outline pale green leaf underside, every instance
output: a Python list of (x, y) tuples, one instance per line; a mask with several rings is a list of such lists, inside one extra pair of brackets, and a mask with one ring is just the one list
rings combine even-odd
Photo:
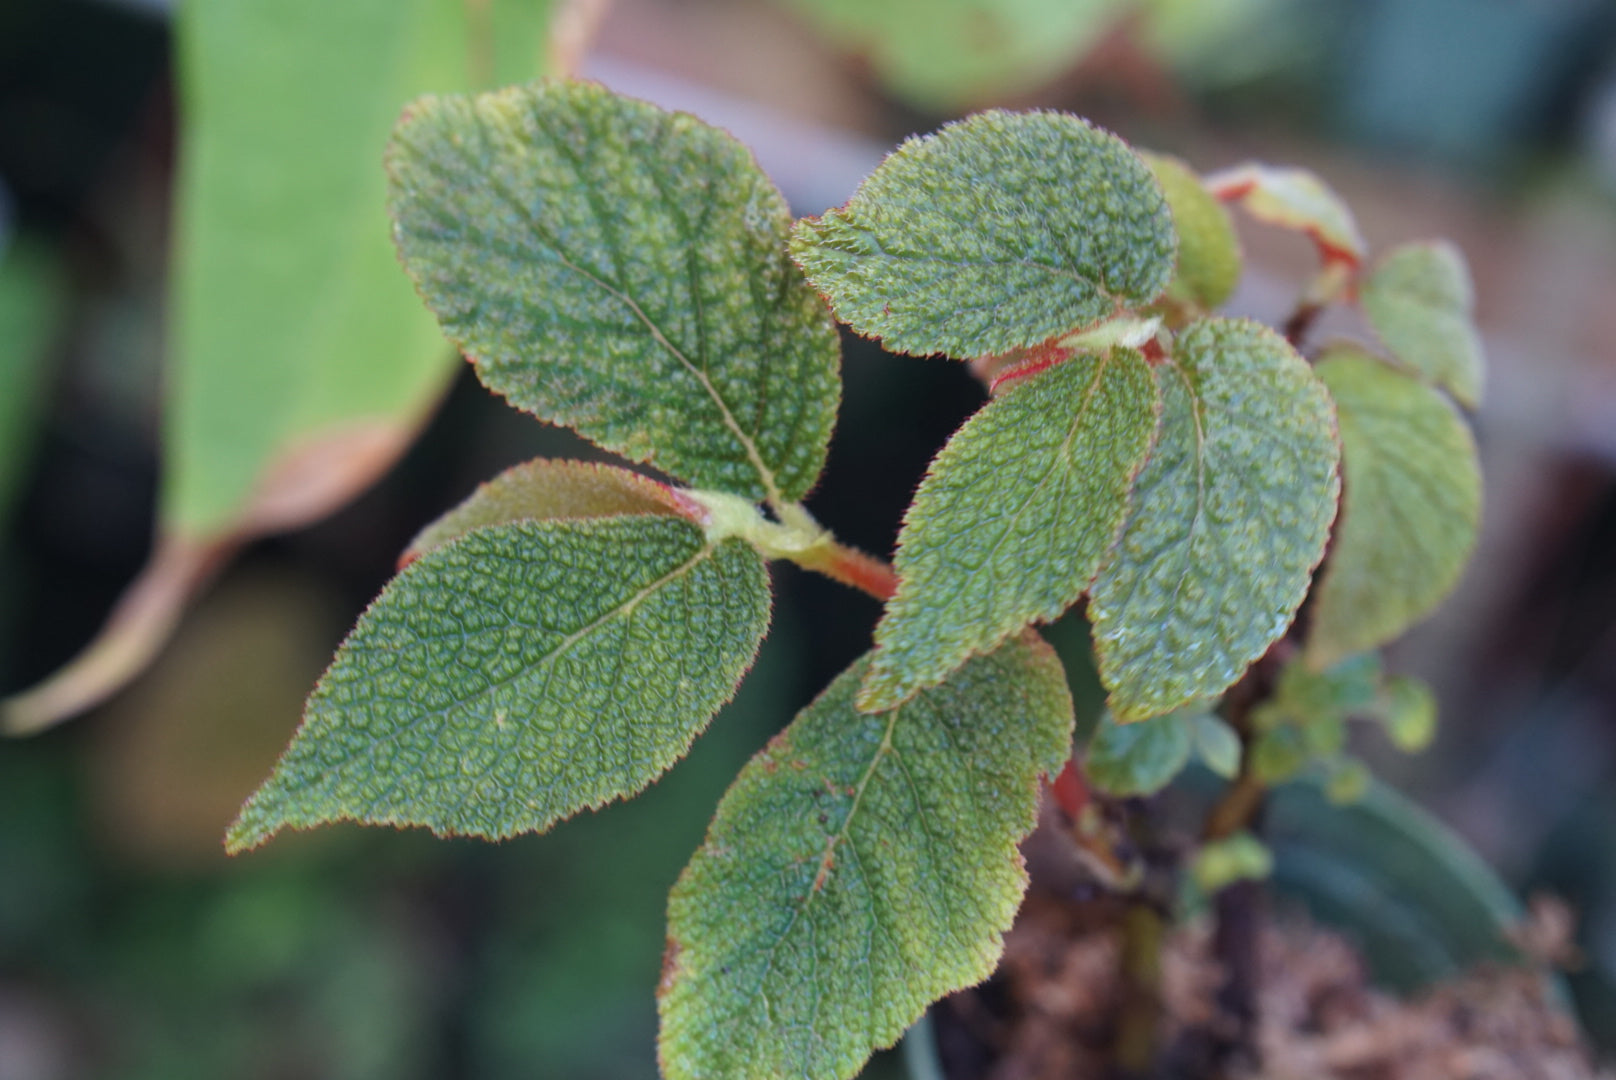
[(517, 521), (593, 518), (629, 515), (680, 515), (685, 513), (667, 486), (623, 468), (592, 462), (540, 459), (515, 466), (481, 485), (472, 495), (421, 531), (411, 542), (402, 559), (406, 563), (475, 529)]
[(1339, 195), (1310, 170), (1296, 167), (1277, 167), (1256, 163), (1249, 163), (1208, 178), (1208, 185), (1228, 198), (1236, 198), (1252, 217), (1267, 224), (1300, 232), (1310, 237), (1325, 256), (1360, 261), (1368, 250), (1353, 215)]
[(899, 586), (875, 632), (877, 651), (858, 705), (875, 712), (902, 702), (921, 687), (938, 682), (968, 656), (988, 650), (1029, 623), (1054, 619), (1083, 594), (1122, 523), (1130, 484), (1145, 457), (1155, 429), (1158, 403), (1149, 368), (1137, 351), (1118, 348), (1103, 357), (1079, 356), (1034, 376), (985, 405), (944, 447), (932, 464), (906, 516), (895, 560)]
[(904, 143), (863, 183), (847, 206), (798, 223), (791, 251), (843, 322), (898, 352), (921, 355), (939, 353), (963, 359), (1034, 344), (1157, 298), (1172, 276), (1175, 245), (1172, 221), (1160, 187), (1145, 164), (1122, 141), (1078, 118), (1061, 113), (989, 111)]
[(1411, 243), (1392, 250), (1377, 266), (1363, 286), (1361, 301), (1369, 321), (1394, 358), (1405, 368), (1451, 393), (1461, 403), (1473, 409), (1481, 403), (1484, 380), (1484, 362), (1481, 341), (1472, 320), (1473, 290), (1463, 255), (1451, 243)]
[(516, 523), (481, 529), (424, 556), (400, 573), (363, 616), (309, 700), (302, 726), (268, 782), (250, 799), (226, 838), (231, 851), (254, 847), (281, 829), (339, 821), (426, 826), (435, 832), (500, 838), (545, 828), (570, 814), (638, 791), (677, 760), (738, 684), (767, 626), (769, 599), (764, 565), (754, 549), (739, 540), (710, 546), (697, 526), (673, 518), (637, 517), (576, 521)]
[(1115, 23), (1127, 6), (1126, 0), (791, 0), (791, 4), (851, 51), (868, 60), (889, 88), (904, 98), (931, 111), (956, 113), (985, 100), (1036, 87), (1074, 64)]
[(1340, 490), (1334, 412), (1324, 386), (1283, 338), (1250, 320), (1208, 319), (1192, 325), (1177, 339), (1173, 357), (1156, 368), (1164, 405), (1157, 445), (1137, 481), (1123, 536), (1095, 580), (1089, 607), (1101, 675), (1114, 713), (1124, 721), (1162, 714), (1198, 698), (1218, 696), (1287, 629), (1306, 592), (1312, 571), (1322, 556)]
[(549, 81), (470, 98), (426, 98), (413, 105), (388, 153), (395, 235), (405, 265), (448, 336), (472, 359), (483, 382), (519, 406), (698, 487), (729, 491), (755, 499), (797, 500), (809, 490), (822, 468), (839, 398), (839, 344), (831, 316), (785, 253), (790, 217), (784, 200), (740, 142), (694, 118), (613, 94), (596, 84)]
[(1240, 246), (1227, 210), (1208, 190), (1198, 175), (1177, 158), (1153, 153), (1140, 153), (1162, 186), (1171, 212), (1179, 243), (1175, 275), (1169, 290), (1171, 295), (1188, 300), (1207, 310), (1215, 309), (1227, 301), (1238, 283), (1242, 268)]
[(1334, 396), (1341, 425), (1345, 494), (1329, 562), (1318, 591), (1307, 657), (1315, 667), (1328, 667), (1344, 656), (1391, 641), (1431, 611), (1453, 588), (1476, 541), (1482, 494), (1476, 448), (1469, 430), (1450, 403), (1432, 389), (1370, 356), (1343, 348), (1320, 362), (1317, 370)]
[(1031, 633), (966, 666), (900, 709), (874, 717), (855, 712), (853, 698), (866, 664), (854, 664), (743, 770), (720, 804), (707, 838), (671, 893), (669, 950), (660, 997), (660, 1057), (667, 1080), (844, 1080), (855, 1075), (873, 1049), (892, 1044), (933, 1000), (990, 975), (1026, 885), (1017, 844), (1035, 825), (1040, 775), (1056, 771), (1069, 754), (1073, 709), (1059, 662), (1047, 645)]
[(1194, 724), (1199, 722), (1200, 710), (1181, 711), (1132, 723), (1120, 723), (1108, 712), (1102, 715), (1084, 759), (1084, 772), (1092, 788), (1107, 794), (1120, 797), (1150, 796), (1165, 788), (1187, 765), (1195, 742)]
[[(305, 442), (361, 424), (411, 429), (452, 372), (449, 351), (402, 274), (389, 241), (382, 154), (402, 103), (424, 92), (470, 89), (479, 28), (463, 0), (206, 0), (182, 6), (177, 21), (184, 128), (178, 185), (171, 359), (166, 374), (164, 525), (191, 534), (217, 533), (234, 525), (276, 461)], [(526, 79), (539, 72), (549, 5), (545, 0), (491, 0), (483, 14), (502, 32), (493, 44), (499, 70)]]

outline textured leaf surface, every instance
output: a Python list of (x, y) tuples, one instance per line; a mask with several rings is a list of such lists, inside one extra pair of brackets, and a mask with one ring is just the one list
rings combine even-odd
[(1377, 334), (1401, 365), (1450, 392), (1461, 403), (1473, 409), (1481, 403), (1484, 379), (1483, 349), (1472, 319), (1474, 296), (1467, 265), (1461, 252), (1450, 243), (1415, 243), (1395, 248), (1378, 264), (1362, 287), (1361, 304)]
[(987, 99), (1034, 88), (1078, 62), (1126, 10), (1125, 0), (791, 0), (791, 5), (860, 57), (867, 59), (890, 89), (931, 112), (956, 113)]
[(670, 942), (661, 992), (660, 1058), (669, 1078), (843, 1080), (854, 1075), (873, 1049), (892, 1044), (933, 1000), (990, 975), (1027, 882), (1016, 845), (1035, 825), (1039, 776), (1056, 771), (1070, 752), (1072, 706), (1059, 663), (1048, 646), (1031, 633), (968, 665), (900, 709), (875, 717), (856, 713), (853, 700), (865, 663), (854, 664), (744, 769), (721, 803), (707, 838), (671, 893)]
[(1168, 284), (1174, 264), (1174, 233), (1163, 193), (1146, 165), (1121, 140), (1071, 115), (1049, 112), (1015, 113), (990, 110), (905, 143), (862, 184), (849, 204), (798, 224), (791, 251), (845, 323), (900, 353), (941, 353), (963, 359), (1035, 344), (1156, 298)]
[(448, 336), (469, 356), (485, 384), (544, 419), (572, 426), (601, 445), (699, 486), (764, 499), (798, 499), (809, 490), (823, 465), (839, 396), (839, 344), (830, 315), (785, 254), (790, 217), (785, 201), (740, 143), (716, 128), (585, 83), (543, 82), (472, 98), (427, 98), (415, 104), (399, 128), (389, 154), (395, 234), (404, 263)]
[[(230, 530), (277, 461), (309, 439), (355, 423), (387, 423), (409, 432), (451, 373), (449, 350), (412, 291), (389, 244), (382, 154), (401, 105), (422, 92), (464, 90), (493, 75), (528, 79), (538, 72), (549, 5), (545, 0), (492, 0), (480, 7), (498, 33), (485, 43), (463, 0), (210, 0), (184, 6), (177, 21), (184, 128), (177, 200), (177, 237), (162, 514), (165, 526), (195, 536)], [(473, 71), (485, 44), (493, 49), (494, 71)]]
[(1315, 174), (1307, 169), (1250, 163), (1209, 177), (1206, 184), (1222, 198), (1237, 201), (1252, 217), (1264, 223), (1304, 233), (1312, 239), (1326, 261), (1343, 261), (1356, 265), (1362, 262), (1367, 249), (1354, 217), (1344, 201)]
[(599, 463), (558, 460), (536, 460), (510, 468), (478, 488), (469, 498), (422, 530), (410, 544), (401, 561), (408, 562), (475, 529), (514, 521), (592, 518), (631, 515), (690, 515), (667, 486), (625, 469)]
[(1242, 267), (1240, 246), (1227, 210), (1207, 188), (1198, 175), (1177, 158), (1153, 153), (1141, 153), (1162, 186), (1169, 205), (1178, 239), (1176, 271), (1168, 292), (1175, 297), (1188, 300), (1207, 310), (1215, 309), (1227, 301), (1238, 283)]
[(1434, 608), (1455, 585), (1475, 543), (1479, 526), (1481, 489), (1477, 450), (1468, 428), (1449, 402), (1431, 388), (1367, 355), (1341, 348), (1318, 363), (1318, 374), (1328, 385), (1340, 417), (1345, 493), (1329, 561), (1318, 591), (1307, 655), (1317, 669), (1397, 637)]
[(875, 632), (877, 650), (859, 706), (872, 712), (888, 708), (942, 678), (972, 654), (986, 651), (1030, 622), (1052, 620), (1081, 596), (1122, 524), (1130, 484), (1148, 450), (1156, 422), (1156, 399), (1149, 368), (1137, 352), (1118, 348), (1105, 357), (1078, 357), (1038, 374), (984, 406), (939, 452), (907, 513), (895, 560), (899, 586)]
[(1199, 718), (1197, 709), (1195, 715), (1182, 711), (1132, 723), (1120, 723), (1108, 711), (1102, 715), (1084, 760), (1084, 770), (1092, 787), (1107, 794), (1124, 797), (1153, 795), (1166, 787), (1188, 763), (1194, 743), (1194, 724)]
[(562, 817), (638, 791), (673, 763), (731, 694), (750, 663), (767, 624), (769, 601), (764, 567), (756, 551), (738, 540), (710, 546), (699, 528), (676, 518), (643, 518), (519, 523), (483, 528), (422, 557), (403, 571), (363, 616), (308, 702), (303, 724), (266, 785), (249, 800), (226, 840), (232, 851), (256, 846), (285, 826), (304, 827), (340, 820), (429, 827), (433, 832), (499, 837), (545, 828)]
[(1125, 721), (1163, 713), (1199, 698), (1218, 696), (1285, 631), (1307, 591), (1310, 574), (1322, 556), (1339, 491), (1338, 456), (1333, 410), (1323, 385), (1282, 338), (1251, 320), (1209, 319), (1190, 326), (1177, 340), (1173, 358), (1155, 368), (1165, 404), (1157, 444), (1137, 482), (1122, 538), (1095, 580), (1089, 608), (1102, 678), (1110, 692), (1110, 708)]

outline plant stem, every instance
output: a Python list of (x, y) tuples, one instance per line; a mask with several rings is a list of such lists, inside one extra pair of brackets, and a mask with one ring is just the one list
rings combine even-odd
[(858, 589), (883, 602), (891, 598), (897, 588), (897, 577), (888, 562), (828, 538), (790, 559), (798, 565), (820, 573), (841, 583)]

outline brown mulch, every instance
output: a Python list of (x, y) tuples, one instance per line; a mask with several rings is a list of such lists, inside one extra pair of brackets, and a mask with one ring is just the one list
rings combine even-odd
[[(1369, 986), (1363, 964), (1347, 940), (1291, 914), (1262, 932), (1255, 1044), (1262, 1066), (1225, 1072), (1229, 1080), (1616, 1080), (1616, 1075), (1596, 1069), (1573, 1021), (1554, 1000), (1546, 969), (1496, 966), (1478, 969), (1406, 1001)], [(1119, 984), (1121, 907), (1113, 901), (1062, 902), (1034, 892), (1008, 937), (1001, 970), (988, 984), (944, 1000), (935, 1017), (939, 1048), (951, 1080), (1108, 1080), (1123, 995)], [(1200, 1080), (1210, 1074), (1185, 1047), (1223, 1022), (1216, 997), (1222, 979), (1205, 926), (1173, 931), (1163, 953), (1159, 1045), (1167, 1048), (1155, 1075)], [(1570, 920), (1561, 907), (1543, 905), (1522, 933), (1528, 952), (1546, 962), (1565, 961)]]

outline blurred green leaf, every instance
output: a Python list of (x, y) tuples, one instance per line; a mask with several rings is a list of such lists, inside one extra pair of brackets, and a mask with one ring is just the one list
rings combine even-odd
[(538, 64), (545, 42), (509, 34), (490, 43), (493, 26), (542, 35), (549, 0), (491, 0), (475, 6), (457, 0), (209, 0), (184, 6), (178, 21), (182, 128), (163, 516), (164, 527), (196, 536), (228, 532), (253, 513), (252, 503), (285, 478), (276, 468), (314, 443), (328, 449), (320, 480), (351, 469), (342, 490), (302, 511), (305, 518), (322, 514), (375, 476), (403, 446), (449, 377), (449, 351), (398, 267), (389, 240), (382, 161), (388, 133), (405, 102), (426, 91), (462, 89), (494, 74), (474, 70), (496, 45), (505, 71)]
[(1094, 582), (1089, 605), (1101, 675), (1110, 692), (1110, 707), (1121, 720), (1162, 714), (1197, 699), (1219, 696), (1286, 631), (1308, 588), (1336, 510), (1338, 453), (1328, 395), (1305, 361), (1277, 334), (1253, 321), (1214, 318), (1194, 323), (1177, 338), (1172, 357), (1155, 368), (1165, 404), (1157, 444), (1136, 482), (1123, 535)]
[(4, 521), (42, 413), (42, 399), (47, 376), (45, 351), (63, 306), (61, 271), (52, 254), (27, 242), (14, 242), (7, 247), (0, 236), (0, 522)]
[(1172, 276), (1175, 246), (1172, 219), (1160, 186), (1142, 160), (1120, 139), (1072, 115), (1049, 112), (1012, 113), (990, 110), (903, 143), (860, 187), (846, 206), (798, 223), (791, 251), (843, 321), (863, 335), (879, 337), (890, 351), (920, 355), (942, 353), (962, 360), (1035, 344), (1112, 316), (1118, 308), (1144, 305), (1162, 293)]
[(1377, 264), (1362, 287), (1361, 303), (1371, 325), (1400, 365), (1449, 392), (1460, 402), (1473, 410), (1481, 403), (1485, 374), (1481, 342), (1472, 318), (1474, 298), (1469, 272), (1462, 253), (1449, 242), (1408, 243), (1393, 249)]
[(1345, 492), (1328, 563), (1318, 589), (1307, 656), (1314, 668), (1328, 667), (1349, 654), (1372, 648), (1400, 635), (1439, 604), (1456, 583), (1476, 541), (1480, 514), (1481, 484), (1477, 452), (1470, 431), (1451, 404), (1430, 387), (1351, 347), (1338, 347), (1318, 363), (1317, 370), (1335, 400), (1340, 422)]
[(400, 255), (448, 336), (468, 354), (485, 384), (542, 418), (571, 426), (600, 444), (698, 486), (776, 502), (803, 497), (822, 470), (839, 397), (839, 343), (830, 314), (785, 253), (791, 218), (784, 199), (738, 140), (692, 117), (616, 95), (593, 83), (543, 82), (476, 97), (427, 98), (412, 106), (390, 147), (391, 201)]
[(1226, 780), (1232, 779), (1238, 774), (1243, 751), (1239, 735), (1226, 721), (1212, 713), (1202, 713), (1191, 722), (1196, 755), (1213, 773)]
[(1192, 726), (1201, 713), (1185, 710), (1130, 723), (1120, 723), (1108, 712), (1103, 715), (1084, 758), (1084, 772), (1092, 787), (1107, 794), (1124, 797), (1153, 795), (1167, 786), (1188, 763), (1194, 741)]
[(1168, 292), (1173, 297), (1189, 301), (1208, 311), (1218, 308), (1229, 298), (1238, 283), (1242, 268), (1241, 250), (1229, 214), (1220, 201), (1210, 192), (1197, 174), (1176, 157), (1151, 153), (1140, 153), (1162, 186), (1170, 208), (1179, 242), (1175, 275)]
[(1406, 753), (1417, 753), (1427, 748), (1435, 738), (1438, 722), (1438, 711), (1436, 699), (1430, 688), (1418, 679), (1400, 676), (1388, 680), (1374, 711), (1383, 724), (1390, 740), (1399, 749)]
[(1156, 393), (1148, 367), (1136, 351), (1118, 348), (1103, 357), (1079, 356), (1033, 376), (988, 403), (957, 432), (934, 460), (905, 518), (894, 563), (900, 584), (875, 632), (876, 650), (859, 708), (877, 712), (907, 699), (919, 688), (939, 681), (972, 654), (984, 652), (1031, 622), (1054, 620), (1083, 594), (1122, 523), (1129, 486), (1148, 450), (1156, 424)]
[(722, 801), (706, 841), (674, 888), (669, 909), (669, 946), (661, 992), (660, 1060), (669, 1080), (792, 1076), (812, 1080), (843, 1080), (856, 1074), (873, 1049), (894, 1043), (934, 999), (989, 976), (1027, 883), (1017, 845), (1036, 823), (1040, 776), (1057, 770), (1070, 752), (1072, 710), (1060, 665), (1047, 645), (1031, 633), (967, 664), (941, 685), (881, 717), (859, 714), (852, 703), (864, 662), (847, 670), (743, 771)]
[(1209, 896), (1239, 881), (1267, 878), (1273, 871), (1273, 857), (1269, 847), (1249, 832), (1238, 832), (1230, 836), (1203, 845), (1196, 853), (1190, 867), (1192, 879), (1201, 892)]
[(1379, 783), (1371, 783), (1361, 799), (1346, 808), (1329, 803), (1318, 784), (1306, 781), (1281, 788), (1270, 797), (1266, 836), (1275, 856), (1274, 885), (1284, 893), (1301, 898), (1319, 921), (1347, 930), (1360, 942), (1375, 980), (1398, 990), (1413, 990), (1485, 961), (1507, 961), (1518, 956), (1505, 934), (1524, 914), (1512, 894), (1462, 840), (1420, 808)]
[(404, 570), (364, 614), (309, 700), (303, 724), (269, 781), (248, 801), (226, 839), (232, 852), (255, 847), (286, 826), (305, 827), (342, 820), (429, 827), (435, 832), (501, 838), (544, 828), (575, 812), (636, 793), (682, 756), (749, 667), (769, 620), (767, 573), (756, 551), (739, 540), (712, 545), (692, 523), (660, 516), (505, 524), (480, 529), (423, 556)]
[(988, 99), (1030, 89), (1071, 67), (1126, 14), (1130, 0), (789, 0), (790, 4), (851, 51), (868, 60), (893, 92), (922, 108), (951, 113)]

